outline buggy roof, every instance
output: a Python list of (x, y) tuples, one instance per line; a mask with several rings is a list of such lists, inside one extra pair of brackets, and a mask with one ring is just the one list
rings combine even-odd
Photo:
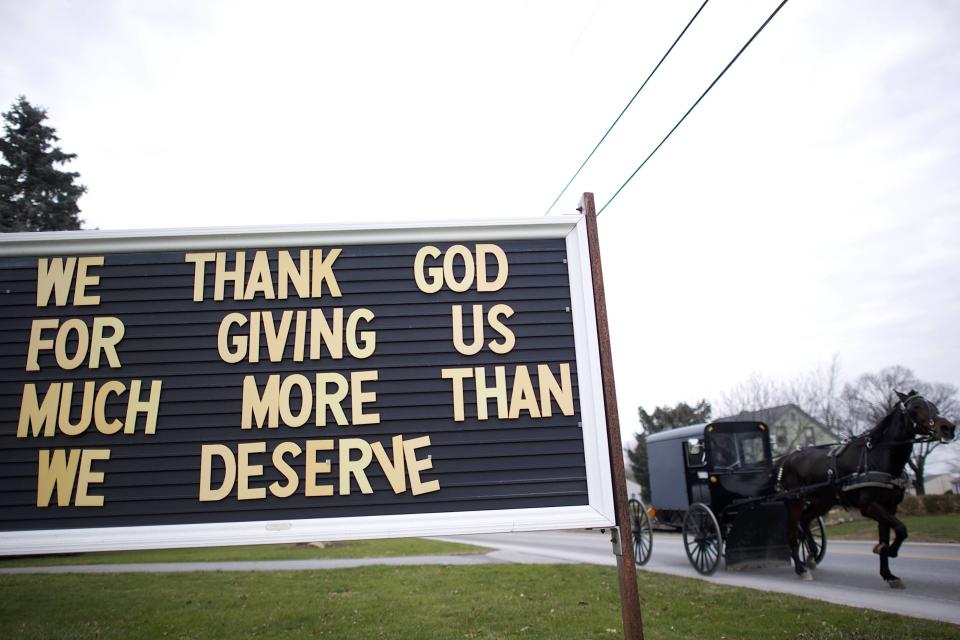
[(753, 428), (762, 423), (755, 421), (739, 421), (735, 422), (723, 422), (703, 423), (664, 431), (648, 436), (646, 440), (647, 443), (658, 442), (679, 439), (699, 438), (703, 436), (708, 426), (712, 426), (711, 432), (728, 432), (743, 431), (744, 427)]

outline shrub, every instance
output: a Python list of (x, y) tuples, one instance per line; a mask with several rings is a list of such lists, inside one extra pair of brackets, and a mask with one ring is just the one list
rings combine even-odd
[(904, 515), (934, 515), (952, 513), (960, 513), (960, 496), (948, 494), (945, 495), (906, 496), (898, 509), (898, 513)]

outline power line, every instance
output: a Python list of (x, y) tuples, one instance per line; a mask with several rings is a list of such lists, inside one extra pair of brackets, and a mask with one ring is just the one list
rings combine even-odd
[(549, 213), (580, 173), (584, 167), (620, 120), (624, 114), (647, 84), (680, 40), (710, 0), (705, 0), (674, 41), (660, 60), (646, 78), (639, 88), (583, 162), (546, 211), (544, 215), (548, 215)]
[(597, 217), (602, 213), (660, 148), (703, 99), (727, 71), (781, 9), (789, 0), (783, 0), (724, 68), (720, 73), (660, 142), (605, 204), (597, 211)]

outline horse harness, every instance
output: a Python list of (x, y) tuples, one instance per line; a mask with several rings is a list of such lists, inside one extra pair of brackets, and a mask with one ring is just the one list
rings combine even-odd
[(861, 454), (857, 471), (846, 476), (840, 477), (838, 467), (837, 458), (848, 448), (852, 441), (848, 441), (831, 446), (830, 450), (827, 455), (831, 465), (828, 469), (828, 478), (836, 493), (838, 501), (843, 502), (843, 493), (870, 487), (879, 488), (905, 490), (909, 483), (907, 476), (905, 472), (897, 476), (885, 472), (869, 469), (868, 460), (868, 452), (874, 447), (868, 438)]
[[(870, 487), (879, 488), (905, 490), (910, 483), (905, 471), (898, 476), (885, 472), (869, 469), (868, 456), (874, 445), (869, 435), (861, 436), (865, 441), (859, 459), (857, 471), (840, 478), (837, 459), (857, 438), (853, 438), (830, 446), (827, 456), (830, 461), (828, 472), (828, 481), (834, 488), (838, 501), (842, 502), (843, 493)], [(934, 440), (930, 436), (884, 443), (879, 446), (893, 446), (901, 444), (913, 444)], [(909, 413), (905, 404), (902, 400), (897, 404), (902, 414), (916, 426), (916, 422)], [(936, 413), (930, 411), (931, 403), (921, 396), (916, 396), (910, 400), (919, 399), (927, 404), (929, 414)], [(931, 427), (934, 421), (931, 417), (929, 422)]]
[[(869, 468), (869, 452), (877, 446), (892, 446), (936, 441), (932, 434), (911, 438), (907, 440), (874, 444), (870, 434), (864, 434), (834, 444), (820, 445), (816, 448), (828, 448), (827, 456), (829, 461), (826, 481), (785, 491), (781, 483), (784, 465), (780, 465), (775, 482), (776, 489), (788, 497), (800, 497), (813, 491), (829, 487), (834, 490), (837, 500), (841, 504), (848, 504), (844, 498), (846, 493), (865, 488), (879, 488), (904, 491), (910, 483), (905, 470), (898, 476)], [(854, 473), (841, 477), (839, 472), (838, 459), (854, 442), (860, 440), (864, 441), (857, 468)], [(901, 413), (912, 425), (916, 433), (917, 422), (909, 412), (907, 404), (915, 400), (923, 401), (926, 405), (928, 416), (938, 415), (937, 407), (921, 396), (917, 395), (898, 402), (898, 407)], [(928, 421), (931, 428), (935, 422), (932, 417)]]

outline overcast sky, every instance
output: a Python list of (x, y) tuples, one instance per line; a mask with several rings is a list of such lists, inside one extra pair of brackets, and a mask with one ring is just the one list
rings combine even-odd
[[(86, 225), (103, 229), (162, 227), (540, 217), (699, 5), (701, 1), (465, 2), (71, 2), (0, 0), (0, 103), (5, 111), (20, 93), (46, 108), (89, 192), (80, 200)], [(960, 104), (960, 3), (945, 1), (906, 2), (794, 0), (785, 7), (684, 124), (599, 219), (621, 418), (624, 433), (635, 431), (637, 408), (714, 398), (755, 372), (774, 379), (787, 379), (827, 364), (836, 353), (845, 378), (900, 363), (924, 379), (960, 385), (960, 252)], [(551, 215), (573, 212), (583, 191), (593, 191), (601, 207), (776, 6), (776, 1), (713, 0)]]

